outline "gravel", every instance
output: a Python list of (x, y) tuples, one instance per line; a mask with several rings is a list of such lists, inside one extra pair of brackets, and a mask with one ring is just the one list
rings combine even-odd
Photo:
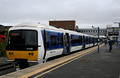
[(7, 59), (8, 61), (7, 57), (0, 57), (0, 64), (7, 63), (8, 62)]

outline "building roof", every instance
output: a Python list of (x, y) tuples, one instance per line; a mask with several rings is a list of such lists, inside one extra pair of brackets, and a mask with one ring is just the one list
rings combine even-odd
[(0, 24), (0, 28), (4, 28), (4, 26)]
[(51, 21), (60, 22), (75, 22), (75, 20), (50, 20), (51, 23)]

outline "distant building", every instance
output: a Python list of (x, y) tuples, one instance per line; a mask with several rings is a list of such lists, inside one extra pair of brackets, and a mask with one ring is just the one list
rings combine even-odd
[(107, 27), (107, 37), (113, 40), (117, 40), (118, 39), (119, 31), (119, 27)]
[(53, 21), (49, 21), (49, 25), (59, 28), (68, 29), (66, 30), (71, 30), (75, 31), (75, 27), (76, 21), (74, 20), (66, 20), (62, 21), (64, 20), (60, 21), (55, 21), (57, 20)]
[[(77, 31), (83, 33), (96, 36), (98, 35), (98, 29), (96, 28), (81, 28), (77, 29)], [(102, 28), (99, 30), (100, 34), (99, 32), (100, 36), (106, 36), (107, 30), (106, 28)]]

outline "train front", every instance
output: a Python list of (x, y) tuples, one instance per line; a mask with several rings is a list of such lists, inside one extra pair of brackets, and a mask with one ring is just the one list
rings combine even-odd
[(25, 68), (29, 66), (28, 61), (35, 62), (39, 61), (38, 60), (38, 34), (37, 30), (20, 29), (16, 29), (14, 30), (10, 30), (9, 33), (8, 41), (6, 49), (7, 56), (9, 61), (15, 61), (16, 67), (20, 68), (21, 69)]

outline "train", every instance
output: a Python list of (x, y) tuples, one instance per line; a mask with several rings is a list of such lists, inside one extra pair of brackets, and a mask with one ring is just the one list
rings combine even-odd
[[(22, 69), (29, 66), (32, 63), (38, 64), (46, 62), (48, 58), (54, 57), (60, 55), (65, 55), (75, 51), (88, 48), (94, 46), (98, 45), (98, 38), (95, 36), (85, 34), (74, 31), (62, 29), (63, 28), (57, 28), (52, 26), (39, 24), (40, 23), (25, 23), (21, 24), (14, 26), (9, 29), (8, 38), (6, 49), (6, 53), (8, 58), (8, 61), (14, 61), (17, 68), (18, 66), (21, 70)], [(100, 40), (100, 43), (102, 43), (102, 40)]]

